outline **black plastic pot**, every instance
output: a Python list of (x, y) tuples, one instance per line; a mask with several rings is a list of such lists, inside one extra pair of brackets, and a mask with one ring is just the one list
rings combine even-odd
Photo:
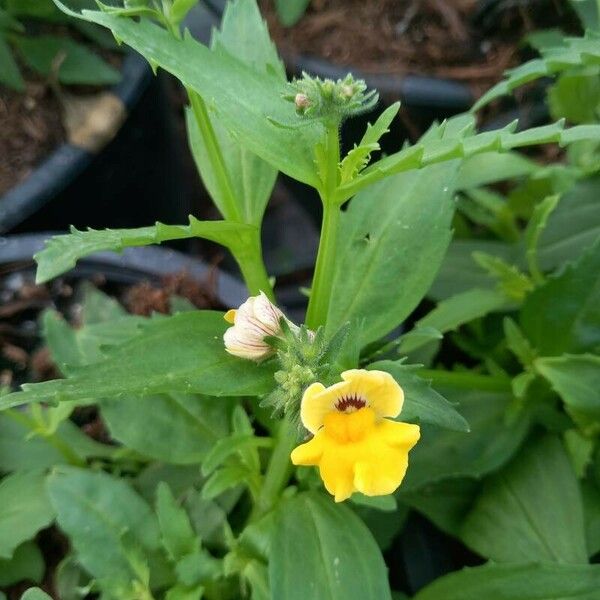
[[(112, 252), (100, 252), (81, 259), (68, 275), (84, 278), (100, 275), (104, 276), (108, 282), (127, 285), (146, 281), (157, 283), (166, 275), (183, 272), (200, 282), (204, 281), (214, 268), (199, 259), (188, 256), (170, 248), (152, 246), (128, 248), (119, 254)], [(33, 255), (42, 249), (45, 241), (56, 233), (17, 234), (0, 237), (0, 266), (5, 267), (13, 263), (21, 265), (23, 269), (34, 269)], [(216, 296), (225, 307), (239, 306), (247, 297), (247, 291), (243, 283), (227, 273), (219, 271), (217, 281)]]
[(95, 153), (69, 143), (62, 144), (22, 182), (7, 192), (0, 200), (0, 233), (65, 229), (70, 225), (81, 227), (128, 227), (150, 224), (156, 221), (181, 222), (189, 212), (180, 186), (178, 146), (162, 78), (155, 78), (145, 60), (132, 51), (125, 58), (122, 70), (122, 81), (111, 90), (125, 106), (126, 120), (114, 138)]

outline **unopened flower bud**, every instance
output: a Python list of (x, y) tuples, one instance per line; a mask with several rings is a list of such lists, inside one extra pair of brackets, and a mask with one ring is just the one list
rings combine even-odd
[(311, 104), (310, 100), (307, 95), (302, 93), (297, 93), (294, 99), (294, 102), (297, 110), (302, 112), (309, 108)]
[(227, 352), (235, 356), (251, 360), (259, 361), (273, 354), (275, 349), (265, 341), (265, 337), (282, 337), (282, 331), (280, 321), (284, 316), (280, 309), (270, 302), (265, 293), (261, 292), (258, 296), (249, 297), (237, 310), (230, 310), (224, 316), (225, 320), (233, 325), (224, 333), (224, 341)]
[(341, 92), (342, 96), (348, 99), (352, 97), (355, 93), (355, 90), (354, 86), (350, 85), (343, 85), (341, 88)]

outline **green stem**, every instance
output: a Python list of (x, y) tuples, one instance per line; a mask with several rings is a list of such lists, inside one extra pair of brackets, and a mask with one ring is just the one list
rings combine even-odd
[(290, 454), (297, 442), (297, 431), (294, 425), (290, 423), (287, 419), (283, 419), (280, 424), (277, 434), (277, 439), (264, 478), (260, 494), (251, 517), (251, 521), (259, 518), (271, 510), (277, 502), (282, 492), (285, 488), (289, 480), (292, 470), (292, 466), (290, 458)]
[(227, 220), (239, 222), (244, 222), (243, 216), (240, 211), (231, 184), (229, 174), (226, 167), (219, 143), (217, 139), (208, 114), (204, 101), (199, 94), (189, 88), (186, 88), (194, 116), (205, 144), (209, 160), (217, 181), (220, 195), (223, 202), (223, 215)]
[(340, 208), (335, 202), (338, 180), (338, 167), (340, 158), (339, 137), (339, 123), (330, 123), (327, 129), (326, 146), (326, 154), (327, 160), (325, 172), (326, 178), (321, 196), (323, 204), (323, 219), (319, 247), (306, 319), (307, 326), (314, 329), (324, 324), (327, 316), (329, 305), (335, 265), (335, 255), (340, 216)]
[(251, 295), (256, 295), (261, 291), (265, 293), (271, 301), (275, 302), (274, 292), (265, 267), (262, 254), (262, 249), (260, 235), (259, 230), (243, 251), (233, 252), (245, 282)]

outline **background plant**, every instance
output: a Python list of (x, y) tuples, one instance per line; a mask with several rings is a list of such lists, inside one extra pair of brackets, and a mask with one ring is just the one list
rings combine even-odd
[[(359, 110), (367, 100), (353, 88), (346, 105), (334, 92), (350, 82), (326, 83), (307, 79), (290, 85), (253, 1), (232, 2), (209, 49), (179, 31), (188, 3), (136, 3), (83, 12), (84, 19), (107, 27), (119, 39), (183, 81), (191, 103), (187, 118), (191, 147), (206, 186), (223, 219), (113, 231), (77, 231), (53, 238), (37, 257), (39, 282), (55, 277), (88, 253), (199, 236), (230, 248), (251, 291), (275, 295), (261, 258), (259, 226), (278, 170), (317, 189), (323, 203), (324, 219), (306, 323), (337, 348), (318, 364), (325, 379), (357, 366), (389, 371), (407, 395), (401, 419), (421, 423), (423, 438), (412, 453), (408, 476), (396, 495), (372, 499), (356, 496), (342, 506), (333, 505), (310, 470), (293, 472), (288, 455), (297, 440), (296, 429), (261, 406), (259, 399), (274, 391), (275, 360), (256, 365), (225, 354), (222, 339), (226, 326), (219, 312), (188, 311), (148, 319), (126, 315), (114, 301), (89, 290), (84, 301), (84, 326), (74, 330), (54, 313), (44, 315), (46, 341), (65, 378), (31, 385), (0, 399), (0, 470), (7, 474), (0, 483), (1, 564), (8, 578), (40, 579), (44, 560), (34, 542), (35, 533), (54, 522), (71, 540), (71, 551), (56, 572), (61, 597), (81, 597), (98, 590), (107, 598), (369, 598), (391, 598), (382, 552), (399, 532), (411, 507), (476, 552), (487, 564), (449, 574), (421, 590), (415, 599), (594, 597), (600, 581), (598, 566), (588, 562), (599, 551), (597, 466), (598, 402), (598, 218), (594, 153), (600, 127), (592, 118), (518, 131), (516, 122), (500, 130), (477, 133), (472, 113), (435, 125), (415, 144), (387, 157), (376, 157), (380, 141), (399, 108), (394, 104), (369, 126), (357, 147), (340, 157), (338, 130), (345, 111), (331, 109), (330, 99)], [(537, 62), (522, 66), (481, 103), (528, 81), (596, 62), (600, 39), (593, 33), (542, 49), (544, 73)], [(68, 418), (74, 407), (95, 403), (118, 447), (91, 442)], [(528, 146), (558, 143), (568, 148), (569, 162), (541, 167), (515, 150)], [(297, 110), (299, 92), (309, 98), (315, 89), (314, 111)], [(553, 100), (555, 116), (573, 121)], [(409, 317), (411, 325), (399, 337), (397, 327)], [(17, 518), (10, 506), (22, 505)]]

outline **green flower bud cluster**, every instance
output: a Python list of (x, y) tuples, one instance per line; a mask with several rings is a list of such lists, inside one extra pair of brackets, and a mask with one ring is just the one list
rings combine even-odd
[(324, 329), (320, 328), (315, 334), (304, 326), (291, 329), (287, 322), (283, 322), (282, 327), (285, 339), (276, 342), (277, 357), (280, 367), (274, 376), (278, 387), (262, 401), (263, 406), (271, 407), (275, 416), (285, 415), (300, 428), (300, 404), (304, 392), (309, 385), (317, 381), (326, 382), (330, 380), (334, 380), (337, 373), (332, 373), (332, 363), (347, 335), (346, 329), (326, 342)]
[(378, 101), (378, 93), (374, 90), (367, 91), (367, 86), (363, 79), (355, 79), (350, 73), (343, 79), (334, 80), (312, 77), (303, 71), (302, 78), (293, 80), (288, 86), (288, 90), (283, 97), (287, 100), (295, 103), (297, 115), (309, 118), (322, 119), (336, 123), (340, 123), (347, 118), (372, 109)]

